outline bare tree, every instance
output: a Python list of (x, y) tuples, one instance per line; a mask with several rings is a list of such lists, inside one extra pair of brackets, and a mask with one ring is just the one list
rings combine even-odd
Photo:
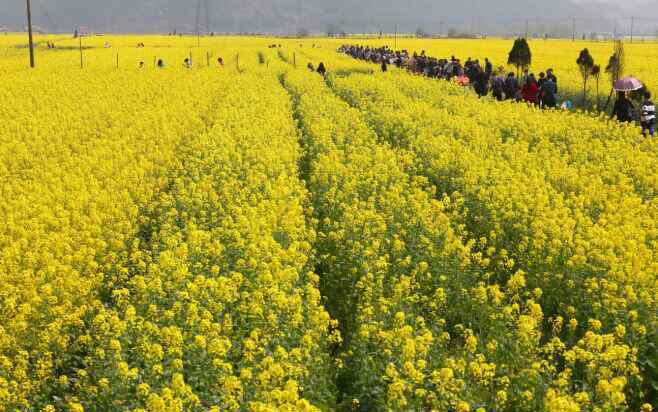
[(613, 55), (610, 58), (607, 66), (605, 71), (609, 76), (611, 84), (611, 90), (607, 101), (604, 110), (606, 110), (612, 98), (614, 91), (614, 85), (623, 75), (625, 67), (625, 54), (623, 41), (617, 40), (615, 42)]

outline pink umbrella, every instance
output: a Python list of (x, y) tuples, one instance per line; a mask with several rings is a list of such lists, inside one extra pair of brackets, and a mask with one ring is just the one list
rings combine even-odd
[(638, 90), (643, 88), (644, 86), (641, 81), (634, 77), (626, 77), (620, 79), (615, 82), (614, 87), (615, 91), (622, 91), (624, 92), (629, 91), (633, 91)]

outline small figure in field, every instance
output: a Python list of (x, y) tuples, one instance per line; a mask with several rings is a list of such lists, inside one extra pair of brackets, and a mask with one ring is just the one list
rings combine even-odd
[(511, 100), (511, 99), (515, 99), (518, 91), (518, 83), (516, 77), (514, 73), (509, 73), (505, 82), (505, 91), (506, 99)]
[(108, 49), (109, 48), (111, 47), (109, 42), (107, 40), (104, 44), (104, 48)]
[(546, 79), (546, 76), (544, 72), (540, 72), (539, 77), (538, 81), (537, 79), (537, 84), (539, 89), (538, 98), (538, 104), (541, 109), (543, 106), (543, 98), (541, 90), (544, 83)]
[(185, 58), (184, 60), (183, 67), (187, 69), (191, 69), (193, 67), (192, 62), (190, 58)]
[(626, 97), (626, 93), (622, 91), (619, 91), (613, 110), (612, 117), (616, 117), (619, 122), (625, 123), (629, 123), (633, 121), (633, 113), (634, 107), (631, 101)]
[(645, 94), (645, 99), (642, 106), (641, 120), (642, 132), (645, 137), (649, 134), (652, 138), (655, 134), (656, 112), (656, 108), (654, 103), (651, 99), (651, 93), (647, 91)]
[(382, 72), (386, 73), (388, 69), (386, 60), (382, 60), (381, 68)]
[(217, 60), (219, 66), (222, 67), (224, 66), (224, 62), (222, 57), (219, 57)]
[(497, 74), (492, 80), (492, 93), (494, 97), (498, 102), (504, 100), (505, 83), (504, 74), (504, 68), (500, 67)]
[(522, 89), (523, 100), (527, 103), (533, 104), (533, 105), (538, 103), (539, 88), (535, 79), (534, 74), (530, 74), (525, 84)]
[(493, 73), (493, 65), (489, 60), (488, 58), (485, 58), (485, 72), (489, 78)]
[(139, 69), (144, 69), (145, 65), (145, 63), (142, 59), (142, 62), (141, 60), (138, 66)]
[(325, 66), (323, 62), (321, 62), (318, 67), (317, 69), (317, 73), (322, 74), (320, 75), (325, 76), (327, 71)]
[(555, 86), (555, 92), (557, 95), (558, 91), (558, 80), (554, 73), (553, 69), (551, 68), (550, 67), (547, 71), (546, 76), (552, 80)]
[(156, 63), (157, 68), (161, 68), (159, 69), (165, 68), (165, 63), (163, 59), (158, 59), (157, 64)]
[(525, 85), (529, 77), (529, 69), (525, 69), (520, 79), (520, 85)]
[(307, 66), (307, 69), (311, 72), (315, 72), (315, 69), (312, 63), (310, 61)]
[(545, 80), (542, 83), (539, 93), (542, 107), (553, 108), (557, 107), (557, 86), (553, 79), (553, 78), (547, 76)]
[(477, 72), (476, 77), (476, 92), (480, 97), (484, 97), (488, 95), (489, 89), (490, 78), (491, 74), (489, 74), (484, 70), (480, 67)]

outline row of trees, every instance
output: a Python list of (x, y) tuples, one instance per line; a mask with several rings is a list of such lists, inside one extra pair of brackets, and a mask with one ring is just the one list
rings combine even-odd
[[(580, 70), (583, 81), (583, 106), (587, 106), (587, 98), (588, 84), (593, 78), (596, 82), (596, 106), (600, 106), (599, 96), (601, 75), (603, 73), (600, 65), (596, 64), (587, 47), (580, 52), (576, 62)], [(611, 87), (611, 92), (605, 107), (609, 105), (614, 89), (614, 83), (622, 77), (625, 65), (625, 54), (623, 41), (619, 40), (615, 42), (614, 51), (608, 62), (605, 71), (609, 78)], [(530, 68), (532, 61), (532, 54), (528, 43), (525, 38), (519, 38), (514, 43), (513, 47), (508, 56), (508, 64), (517, 68), (517, 76), (521, 71)]]
[[(596, 101), (597, 107), (600, 106), (599, 97), (599, 92), (600, 78), (602, 73), (600, 65), (595, 63), (587, 47), (581, 51), (576, 63), (579, 67), (581, 75), (583, 79), (583, 105), (587, 104), (587, 82), (593, 78), (596, 82)], [(625, 64), (625, 55), (623, 41), (616, 41), (613, 54), (609, 59), (608, 64), (605, 69), (605, 73), (607, 73), (609, 77), (611, 85), (611, 91), (606, 105), (606, 109), (614, 91), (614, 83), (622, 77)]]

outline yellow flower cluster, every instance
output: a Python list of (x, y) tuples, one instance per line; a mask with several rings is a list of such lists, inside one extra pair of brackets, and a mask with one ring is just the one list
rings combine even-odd
[[(87, 70), (73, 70), (74, 40), (50, 36), (61, 48), (45, 50), (39, 43), (40, 69), (16, 70), (22, 55), (15, 36), (0, 37), (0, 74), (8, 80), (0, 90), (0, 216), (5, 224), (0, 227), (0, 411), (131, 411), (135, 412), (224, 411), (391, 411), (652, 412), (658, 396), (658, 202), (658, 144), (638, 137), (638, 130), (586, 115), (543, 112), (524, 106), (478, 100), (459, 87), (398, 72), (377, 75), (370, 65), (335, 53), (333, 41), (281, 40), (282, 48), (268, 49), (269, 39), (202, 38), (192, 68), (111, 67), (115, 57), (137, 60), (163, 55), (169, 63), (188, 57), (191, 37), (85, 37)], [(305, 64), (323, 61), (330, 70), (326, 79), (308, 71)], [(199, 57), (209, 58), (223, 54), (226, 66), (202, 67)], [(132, 50), (142, 40), (150, 47)]]
[[(565, 373), (559, 365), (568, 354), (585, 363), (572, 373), (592, 375), (591, 379), (608, 379), (607, 374), (621, 374), (617, 384), (633, 400), (616, 397), (608, 402), (638, 405), (647, 387), (655, 386), (655, 335), (658, 309), (655, 235), (658, 210), (654, 201), (655, 185), (648, 176), (656, 175), (656, 144), (639, 141), (636, 130), (586, 116), (541, 112), (534, 109), (476, 100), (453, 85), (429, 81), (404, 74), (358, 76), (336, 77), (329, 80), (338, 94), (361, 111), (383, 142), (413, 153), (417, 171), (435, 185), (440, 195), (449, 196), (456, 207), (452, 226), (465, 232), (466, 244), (473, 245), (473, 261), (480, 263), (485, 281), (495, 287), (505, 282), (508, 302), (519, 302), (502, 309), (505, 318), (517, 316), (517, 345), (535, 348), (541, 362), (548, 362), (541, 370)], [(619, 361), (605, 350), (606, 345), (597, 345), (594, 352), (606, 359), (604, 368), (596, 368), (583, 352), (572, 351), (556, 356), (559, 346), (576, 347), (589, 333), (607, 333)], [(536, 300), (529, 308), (535, 315), (522, 314), (515, 308)], [(588, 398), (608, 406), (607, 399), (592, 392)], [(541, 342), (550, 342), (550, 357), (546, 359)], [(573, 377), (561, 390), (576, 390)], [(565, 318), (573, 325), (568, 331), (560, 326)]]
[[(238, 410), (318, 410), (313, 406), (332, 402), (328, 346), (338, 336), (330, 331), (329, 317), (320, 302), (317, 279), (310, 265), (314, 232), (306, 223), (307, 192), (299, 178), (297, 163), (301, 155), (289, 98), (273, 73), (238, 74), (231, 70), (218, 76), (211, 71), (170, 70), (158, 73), (36, 72), (28, 76), (15, 76), (2, 91), (0, 165), (3, 192), (0, 267), (0, 410), (145, 411)], [(24, 92), (37, 83), (46, 85), (27, 98)]]

